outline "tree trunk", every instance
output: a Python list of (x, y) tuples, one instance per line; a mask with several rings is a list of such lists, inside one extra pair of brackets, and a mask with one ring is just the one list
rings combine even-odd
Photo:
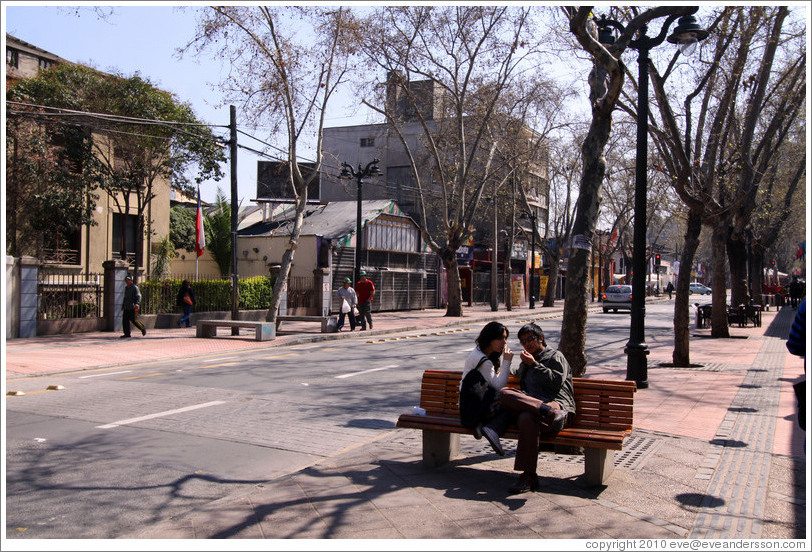
[(729, 332), (727, 312), (726, 283), (726, 246), (729, 229), (727, 221), (717, 219), (713, 226), (711, 241), (712, 255), (712, 321), (711, 337), (718, 338), (729, 338)]
[(733, 233), (726, 242), (727, 255), (730, 267), (731, 299), (730, 304), (733, 306), (750, 303), (750, 291), (747, 284), (748, 280), (747, 267), (747, 248), (744, 235)]
[[(553, 307), (555, 304), (555, 300), (557, 297), (557, 288), (560, 258), (558, 254), (550, 257), (550, 266), (547, 285), (545, 292), (543, 307)], [(538, 280), (535, 281), (538, 285)]]
[(601, 189), (606, 170), (604, 148), (608, 140), (612, 124), (611, 112), (606, 113), (593, 108), (593, 117), (589, 132), (582, 145), (583, 171), (572, 230), (572, 244), (568, 261), (560, 349), (570, 364), (574, 377), (582, 377), (585, 373), (587, 360), (584, 349), (585, 345), (588, 301), (588, 271), (592, 249), (585, 244), (591, 244), (601, 198)]
[(441, 253), (442, 262), (446, 270), (447, 286), (448, 297), (447, 308), (445, 316), (452, 317), (463, 317), (462, 306), (462, 298), (460, 277), (456, 257), (456, 250), (444, 249)]
[(750, 269), (752, 286), (752, 296), (754, 301), (766, 307), (766, 299), (762, 292), (764, 281), (763, 273), (764, 259), (764, 251), (761, 245), (753, 243), (750, 265)]
[(306, 198), (298, 200), (297, 211), (292, 233), (286, 248), (283, 254), (280, 269), (273, 287), (269, 308), (265, 318), (267, 322), (275, 323), (278, 312), (281, 302), (282, 292), (286, 289), (289, 276), (304, 217), (304, 209), (306, 205)]
[(672, 360), (674, 366), (683, 367), (690, 367), (690, 315), (691, 311), (689, 291), (691, 272), (702, 228), (702, 218), (700, 210), (691, 210), (688, 214), (684, 242), (676, 288), (674, 315), (674, 327), (675, 339)]

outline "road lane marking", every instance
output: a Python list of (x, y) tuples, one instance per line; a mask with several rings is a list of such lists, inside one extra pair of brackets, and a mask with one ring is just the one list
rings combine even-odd
[(391, 368), (395, 368), (400, 365), (389, 365), (383, 367), (365, 370), (363, 371), (335, 376), (335, 379), (342, 379), (365, 374), (373, 372), (385, 370)]
[(225, 366), (229, 366), (239, 364), (238, 362), (229, 362), (225, 363), (207, 365), (203, 365), (199, 367), (203, 369), (208, 368), (220, 367)]
[(79, 379), (84, 379), (88, 378), (101, 377), (115, 375), (126, 373), (130, 373), (132, 371), (130, 370), (124, 370), (126, 371), (122, 371), (110, 373), (97, 374), (93, 375), (80, 376)]
[(124, 378), (119, 378), (119, 381), (124, 381), (138, 379), (157, 376), (164, 375), (166, 375), (163, 373), (154, 373), (150, 374), (137, 376), (133, 376)]
[(99, 426), (95, 426), (100, 429), (108, 429), (152, 419), (171, 415), (208, 407), (226, 403), (223, 401), (211, 401), (211, 402), (194, 405), (177, 409), (157, 413), (139, 417), (122, 420)]
[(262, 358), (265, 359), (274, 359), (278, 358), (295, 356), (299, 356), (299, 354), (297, 353), (288, 353), (284, 354), (281, 354), (272, 356), (264, 357)]

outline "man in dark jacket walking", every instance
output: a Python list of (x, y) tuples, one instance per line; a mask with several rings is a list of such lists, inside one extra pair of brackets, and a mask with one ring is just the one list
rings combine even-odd
[(122, 303), (122, 311), (123, 315), (122, 319), (123, 331), (121, 338), (131, 338), (131, 332), (130, 323), (134, 324), (141, 332), (145, 337), (146, 333), (145, 325), (137, 320), (137, 314), (140, 308), (141, 293), (137, 285), (134, 284), (132, 275), (128, 273), (125, 278), (126, 289), (125, 287)]

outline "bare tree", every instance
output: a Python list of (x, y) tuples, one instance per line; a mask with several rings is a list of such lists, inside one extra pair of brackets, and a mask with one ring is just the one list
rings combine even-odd
[[(688, 208), (687, 228), (677, 287), (677, 301), (675, 305), (675, 345), (673, 360), (676, 365), (688, 365), (689, 359), (688, 308), (688, 283), (702, 224), (711, 228), (713, 308), (712, 337), (729, 336), (726, 305), (726, 262), (729, 258), (735, 275), (731, 280), (734, 303), (747, 302), (749, 298), (743, 263), (726, 252), (742, 246), (731, 247), (731, 238), (738, 242), (746, 232), (760, 190), (792, 123), (798, 116), (805, 90), (804, 56), (794, 55), (783, 29), (789, 10), (785, 7), (731, 7), (718, 10), (711, 25), (711, 39), (706, 47), (708, 54), (694, 80), (694, 88), (685, 98), (682, 118), (676, 114), (665, 86), (675, 61), (661, 74), (653, 67), (652, 80), (662, 127), (653, 132), (658, 150), (668, 173), (672, 176), (676, 192)], [(692, 103), (699, 96), (699, 113), (693, 116)], [(786, 49), (778, 58), (783, 62), (776, 68), (776, 55), (781, 45)], [(681, 129), (678, 120), (686, 121)]]
[[(494, 132), (498, 121), (510, 121), (518, 129), (524, 122), (512, 111), (506, 112), (506, 92), (519, 80), (531, 57), (537, 54), (531, 39), (533, 35), (529, 8), (472, 6), (409, 6), (380, 8), (368, 19), (365, 46), (370, 61), (386, 71), (387, 80), (377, 100), (367, 99), (364, 103), (385, 117), (393, 133), (402, 145), (411, 168), (419, 202), (419, 222), (424, 239), (441, 259), (446, 269), (449, 295), (446, 316), (462, 316), (461, 289), (455, 251), (469, 237), (483, 196), (497, 194), (499, 188), (509, 181), (512, 173), (498, 157), (505, 135)], [(419, 141), (410, 139), (419, 132)]]
[(612, 128), (613, 113), (617, 106), (625, 80), (625, 67), (620, 57), (627, 49), (631, 41), (643, 27), (662, 17), (674, 18), (694, 12), (697, 8), (683, 7), (659, 7), (645, 10), (634, 15), (627, 23), (624, 30), (612, 45), (607, 46), (598, 42), (596, 25), (592, 18), (592, 6), (569, 6), (561, 8), (569, 21), (569, 28), (580, 47), (590, 54), (594, 62), (594, 68), (589, 78), (592, 121), (582, 147), (583, 169), (573, 229), (573, 243), (578, 245), (571, 250), (568, 266), (560, 349), (568, 360), (576, 376), (584, 375), (586, 368), (585, 341), (588, 298), (588, 270), (592, 241), (601, 200), (601, 192), (606, 170), (604, 150)]
[[(289, 182), (294, 196), (295, 213), (288, 244), (283, 255), (279, 275), (274, 284), (271, 301), (266, 320), (275, 321), (300, 236), (308, 194), (308, 186), (319, 174), (322, 164), (321, 149), (327, 106), (335, 91), (348, 77), (359, 35), (358, 22), (349, 9), (326, 7), (217, 6), (201, 10), (197, 35), (184, 49), (200, 53), (207, 49), (212, 49), (230, 63), (230, 72), (220, 85), (241, 103), (250, 123), (270, 124), (272, 141), (277, 132), (284, 137), (283, 150), (286, 156)], [(315, 136), (316, 162), (303, 171), (300, 149), (311, 144)]]

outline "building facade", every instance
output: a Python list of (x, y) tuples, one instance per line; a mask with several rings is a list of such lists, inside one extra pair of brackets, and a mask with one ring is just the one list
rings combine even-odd
[[(133, 267), (137, 255), (139, 259), (139, 276), (149, 275), (152, 256), (156, 253), (158, 244), (169, 232), (170, 182), (164, 178), (158, 178), (152, 189), (152, 198), (147, 202), (144, 214), (145, 224), (143, 236), (138, 240), (137, 201), (133, 193), (126, 199), (121, 193), (115, 196), (100, 192), (92, 216), (93, 224), (83, 226), (72, 236), (67, 236), (55, 243), (44, 241), (45, 247), (21, 243), (16, 251), (6, 251), (16, 257), (24, 255), (37, 258), (49, 270), (65, 274), (101, 273), (104, 260), (121, 259)], [(62, 64), (73, 63), (6, 33), (6, 84), (7, 90), (22, 79), (34, 77), (40, 72)], [(15, 225), (7, 224), (7, 232), (18, 227), (21, 234), (25, 231), (26, 220), (38, 215), (30, 212), (15, 212), (7, 205), (8, 218), (15, 217)], [(30, 125), (40, 124), (19, 109), (15, 117), (15, 105), (9, 105), (9, 124)], [(13, 188), (14, 171), (10, 167), (21, 159), (14, 159), (16, 150), (13, 139), (7, 150), (7, 185), (9, 190)], [(92, 139), (98, 149), (106, 150), (112, 159), (116, 153), (104, 135), (92, 131)], [(41, 182), (42, 186), (48, 186), (49, 182)]]
[[(421, 182), (428, 188), (432, 187), (431, 162), (424, 144), (425, 131), (436, 132), (441, 114), (442, 95), (439, 86), (431, 81), (410, 81), (409, 86), (417, 101), (420, 118), (414, 113), (415, 107), (406, 101), (398, 87), (392, 84), (387, 87), (387, 103), (391, 111), (402, 121), (398, 126), (399, 134), (391, 125), (383, 123), (324, 128), (323, 154), (325, 167), (339, 167), (345, 162), (353, 166), (364, 166), (375, 158), (383, 177), (365, 179), (362, 191), (363, 199), (392, 199), (412, 218), (420, 220), (420, 200), (412, 172), (411, 160), (401, 141), (401, 135), (414, 155), (418, 166), (424, 168), (420, 175)], [(548, 157), (546, 148), (541, 147), (517, 181), (523, 188), (529, 205), (517, 205), (518, 212), (529, 209), (533, 215), (525, 220), (517, 220), (516, 237), (508, 254), (505, 240), (499, 234), (497, 252), (501, 279), (507, 272), (506, 258), (510, 255), (510, 266), (512, 274), (529, 274), (530, 266), (529, 260), (531, 220), (536, 222), (539, 239), (547, 234), (549, 199)], [(467, 302), (477, 301), (476, 288), (490, 288), (490, 263), (493, 258), (494, 226), (490, 209), (485, 206), (482, 217), (475, 221), (474, 239), (458, 257), (464, 289), (463, 296)], [(342, 180), (338, 178), (339, 169), (333, 174), (328, 169), (322, 173), (321, 196), (322, 201), (345, 201), (354, 199), (358, 193), (355, 180)], [(530, 129), (522, 125), (521, 137), (529, 142), (539, 137)], [(475, 272), (480, 272), (479, 285), (475, 282)], [(519, 194), (505, 194), (505, 198), (517, 198)], [(500, 283), (500, 291), (506, 287)]]

